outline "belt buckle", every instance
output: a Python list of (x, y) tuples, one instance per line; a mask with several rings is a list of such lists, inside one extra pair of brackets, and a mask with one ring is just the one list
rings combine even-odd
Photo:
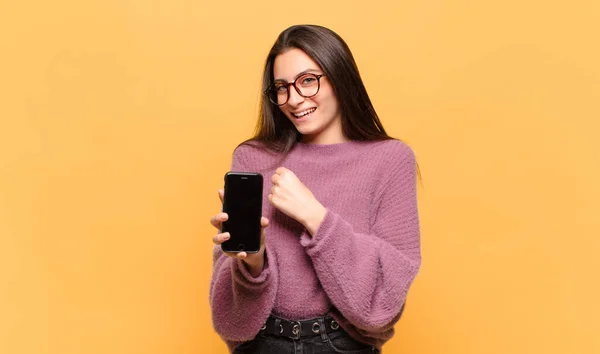
[(292, 324), (292, 339), (294, 339), (296, 340), (300, 338), (301, 330), (301, 326), (300, 322), (296, 321), (293, 321)]

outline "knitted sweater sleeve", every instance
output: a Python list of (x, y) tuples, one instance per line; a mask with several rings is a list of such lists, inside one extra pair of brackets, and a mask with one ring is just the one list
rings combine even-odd
[[(213, 270), (210, 285), (209, 296), (213, 325), (215, 330), (227, 344), (230, 351), (243, 342), (253, 339), (267, 319), (274, 305), (277, 286), (277, 276), (272, 255), (267, 246), (265, 267), (260, 275), (256, 278), (251, 275), (244, 263), (240, 260), (229, 257), (222, 252), (221, 247), (217, 245), (213, 250)], [(243, 148), (238, 148), (234, 153), (231, 167), (231, 171), (252, 171), (251, 167), (247, 165)]]
[(329, 209), (324, 220), (315, 234), (311, 236), (307, 231), (302, 235), (300, 241), (313, 263), (318, 277), (325, 291), (333, 304), (346, 320), (360, 331), (369, 333), (373, 336), (390, 330), (400, 318), (408, 291), (420, 267), (421, 260), (420, 249), (420, 233), (416, 189), (416, 161), (412, 150), (405, 144), (393, 155), (394, 162), (389, 165), (384, 183), (377, 188), (375, 208), (371, 212), (376, 214), (369, 233), (356, 233), (351, 224)]

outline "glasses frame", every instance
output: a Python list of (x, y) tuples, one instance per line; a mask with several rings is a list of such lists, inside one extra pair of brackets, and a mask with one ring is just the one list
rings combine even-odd
[[(320, 79), (327, 74), (319, 74), (319, 75), (312, 73), (304, 73), (293, 81), (294, 82), (280, 83), (285, 86), (287, 95), (286, 99), (284, 103), (280, 104), (278, 102), (274, 102), (269, 93), (273, 90), (276, 83), (272, 83), (263, 93), (267, 96), (270, 102), (278, 106), (282, 106), (286, 104), (289, 100), (290, 96), (290, 91), (289, 87), (293, 85), (297, 93), (301, 96), (305, 98), (309, 98), (313, 97), (317, 95), (320, 89)], [(312, 95), (303, 95), (300, 90), (296, 84), (298, 80), (307, 76), (308, 75), (313, 75), (317, 80), (317, 91)]]

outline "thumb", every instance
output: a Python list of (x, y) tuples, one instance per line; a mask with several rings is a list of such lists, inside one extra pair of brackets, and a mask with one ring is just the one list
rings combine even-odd
[(261, 226), (263, 229), (267, 227), (269, 223), (269, 220), (265, 217), (261, 217)]
[(262, 225), (261, 234), (261, 245), (264, 245), (265, 239), (265, 229), (268, 225), (269, 224), (269, 220), (267, 218), (263, 217), (261, 219), (261, 227)]

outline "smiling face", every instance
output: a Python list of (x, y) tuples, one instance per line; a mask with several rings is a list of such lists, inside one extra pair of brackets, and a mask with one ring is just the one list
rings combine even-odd
[[(322, 144), (332, 144), (339, 143), (349, 140), (344, 137), (342, 129), (341, 111), (336, 97), (327, 76), (321, 76), (320, 81), (320, 87), (317, 94), (309, 98), (301, 96), (292, 84), (288, 86), (289, 96), (287, 103), (279, 107), (286, 116), (294, 125), (302, 136), (302, 140), (307, 143)], [(294, 48), (281, 53), (275, 58), (273, 67), (274, 83), (284, 86), (300, 78), (296, 83), (301, 90), (303, 85), (309, 87), (316, 84), (314, 76), (310, 77), (302, 75), (309, 73), (317, 76), (324, 74), (319, 65), (300, 49)]]

